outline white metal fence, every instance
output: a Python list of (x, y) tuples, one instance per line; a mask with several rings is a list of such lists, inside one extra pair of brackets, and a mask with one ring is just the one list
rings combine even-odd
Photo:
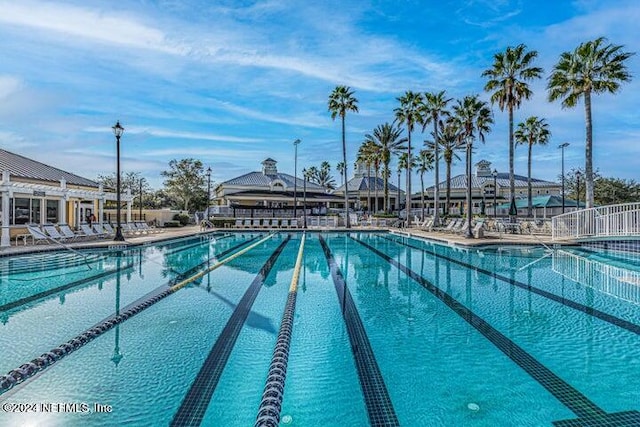
[(552, 218), (552, 237), (554, 240), (587, 238), (591, 237), (640, 236), (640, 202), (620, 204), (580, 210), (556, 216)]

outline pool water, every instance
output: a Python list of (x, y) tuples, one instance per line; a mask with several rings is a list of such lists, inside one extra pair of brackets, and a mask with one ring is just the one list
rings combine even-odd
[[(369, 425), (448, 426), (638, 425), (640, 404), (640, 283), (638, 271), (606, 256), (581, 251), (512, 246), (466, 249), (388, 233), (306, 233), (280, 421), (281, 426), (365, 426)], [(179, 425), (176, 413), (200, 414), (189, 425), (218, 426), (247, 426), (255, 423), (303, 234), (280, 232), (238, 257), (145, 308), (65, 356), (52, 365), (0, 395), (2, 408), (30, 410), (24, 413), (0, 411), (0, 425), (91, 426), (136, 425)], [(116, 315), (265, 237), (266, 233), (217, 233), (117, 251), (60, 252), (0, 258), (0, 371), (5, 374)], [(211, 385), (211, 392), (188, 398), (204, 379)], [(89, 409), (73, 413), (71, 403), (86, 404)], [(246, 299), (252, 289), (259, 289), (254, 299)], [(40, 405), (18, 407), (19, 402)]]

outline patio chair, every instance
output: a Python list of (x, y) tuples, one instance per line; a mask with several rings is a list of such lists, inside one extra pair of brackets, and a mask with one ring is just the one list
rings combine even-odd
[(281, 220), (281, 228), (289, 228), (290, 224), (290, 220), (285, 218)]
[(275, 218), (272, 218), (270, 222), (270, 228), (278, 228), (279, 226), (279, 219)]
[(297, 218), (292, 218), (290, 224), (290, 228), (298, 228), (298, 222)]
[(453, 229), (453, 232), (456, 234), (465, 234), (469, 228), (469, 224), (468, 221), (463, 220), (462, 222), (458, 227)]
[(452, 230), (458, 226), (459, 219), (454, 219), (448, 223), (446, 227), (438, 229), (439, 231), (448, 232), (452, 231)]
[(243, 228), (251, 228), (251, 219), (249, 218), (245, 218), (243, 222)]
[(64, 241), (69, 240), (68, 238), (61, 234), (55, 226), (54, 224), (42, 224), (42, 229), (46, 235), (47, 235), (53, 240), (60, 241)]
[(99, 238), (106, 237), (104, 236), (106, 235), (95, 232), (92, 227), (91, 227), (87, 224), (81, 224), (80, 227), (82, 231), (86, 236)]
[(115, 235), (115, 230), (111, 224), (107, 223), (103, 223), (102, 225), (106, 232), (110, 235)]
[[(34, 224), (32, 225), (27, 225), (27, 229), (32, 239), (32, 242), (36, 245), (40, 243), (45, 243), (49, 242), (50, 238), (36, 225)], [(25, 245), (26, 243), (26, 237), (25, 239)]]
[(99, 235), (104, 235), (105, 237), (111, 234), (106, 230), (102, 224), (98, 223), (94, 223), (92, 226), (93, 230)]
[(241, 228), (243, 225), (243, 220), (240, 218), (236, 218), (234, 226), (234, 228)]
[(85, 237), (84, 233), (76, 233), (72, 230), (71, 229), (69, 225), (64, 223), (58, 224), (59, 231), (69, 240), (72, 241)]
[(261, 220), (257, 218), (251, 221), (251, 227), (254, 228), (259, 228)]
[(482, 222), (477, 222), (473, 228), (472, 231), (472, 235), (476, 238), (483, 238), (484, 236), (484, 223)]

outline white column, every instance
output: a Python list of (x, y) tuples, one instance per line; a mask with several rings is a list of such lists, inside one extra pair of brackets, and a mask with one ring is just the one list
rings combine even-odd
[(10, 246), (9, 212), (9, 200), (10, 196), (8, 188), (10, 179), (10, 175), (8, 171), (2, 171), (2, 183), (0, 186), (0, 193), (2, 197), (1, 215), (0, 219), (2, 224), (2, 231), (0, 237), (0, 247), (6, 247)]
[(103, 223), (104, 209), (104, 194), (103, 185), (99, 183), (99, 193), (100, 193), (98, 201), (98, 221), (101, 225)]
[(75, 211), (75, 227), (78, 228), (80, 227), (80, 222), (81, 224), (82, 220), (80, 212), (80, 202), (81, 201), (78, 200), (74, 201)]
[(127, 223), (133, 222), (132, 221), (132, 209), (131, 190), (127, 189), (126, 195), (128, 199), (127, 204), (127, 210), (126, 219)]
[[(64, 178), (60, 180), (60, 187), (63, 193), (62, 198), (58, 202), (58, 211), (59, 223), (63, 223), (70, 224), (67, 217), (66, 202), (68, 198), (67, 191), (66, 181)], [(46, 205), (42, 208), (45, 212), (45, 221), (46, 219)]]

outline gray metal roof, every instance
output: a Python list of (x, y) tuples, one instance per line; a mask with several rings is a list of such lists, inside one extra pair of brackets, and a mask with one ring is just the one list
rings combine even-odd
[[(299, 177), (296, 179), (291, 175), (283, 173), (279, 173), (272, 175), (266, 175), (261, 172), (252, 172), (233, 178), (220, 184), (220, 185), (225, 186), (233, 185), (240, 186), (257, 187), (270, 188), (273, 181), (280, 180), (284, 182), (288, 189), (294, 187), (294, 178), (298, 188), (303, 188), (304, 184), (304, 180)], [(307, 191), (324, 191), (324, 188), (315, 183), (307, 181), (306, 185)]]
[[(376, 191), (376, 187), (379, 192), (382, 192), (384, 189), (384, 182), (383, 178), (377, 177), (379, 178), (373, 177), (359, 176), (351, 179), (347, 182), (347, 186), (348, 192), (366, 191), (370, 188), (372, 192)], [(388, 189), (390, 193), (397, 192), (398, 188), (391, 183), (391, 179), (388, 182)], [(336, 189), (335, 193), (344, 193), (344, 185), (342, 185)]]
[(82, 177), (25, 157), (2, 149), (0, 149), (0, 172), (7, 171), (13, 176), (22, 178), (53, 182), (58, 183), (61, 179), (65, 179), (68, 184), (85, 186), (98, 188), (99, 184), (92, 180)]
[[(467, 189), (467, 179), (466, 174), (461, 174), (451, 178), (450, 189)], [(472, 174), (471, 179), (472, 188), (479, 188), (488, 183), (493, 184), (494, 180), (493, 176), (484, 176), (478, 177)], [(497, 173), (496, 182), (499, 187), (509, 187), (510, 183), (509, 178), (509, 173)], [(559, 185), (558, 183), (532, 178), (531, 180), (533, 186), (538, 188), (543, 187), (554, 187)], [(526, 188), (527, 186), (527, 177), (519, 175), (514, 175), (515, 188), (521, 187)], [(439, 188), (441, 189), (446, 188), (446, 180), (439, 183)], [(424, 190), (433, 190), (433, 185)]]

